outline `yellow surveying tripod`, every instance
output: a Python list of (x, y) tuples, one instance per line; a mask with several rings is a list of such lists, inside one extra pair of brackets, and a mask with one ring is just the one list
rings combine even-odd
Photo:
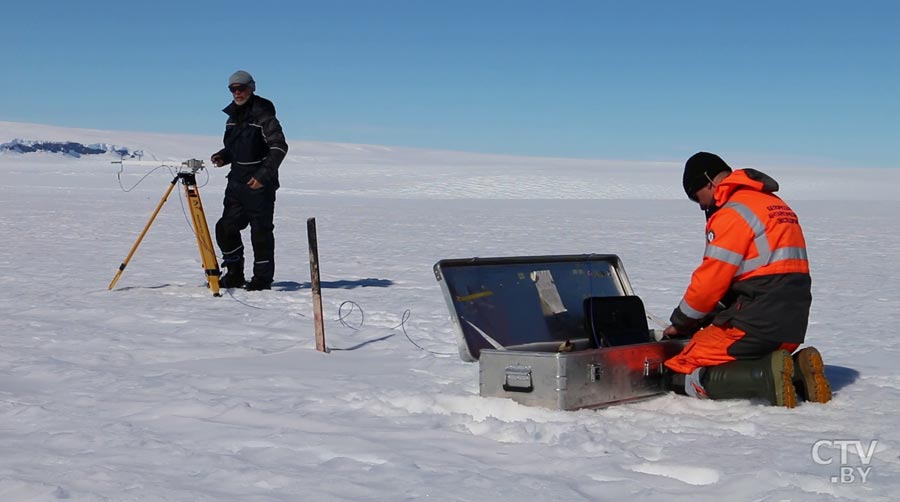
[[(217, 261), (196, 181), (196, 173), (204, 168), (203, 160), (191, 159), (176, 167), (180, 170), (172, 180), (168, 188), (128, 254), (120, 266), (108, 289), (112, 290), (159, 212), (177, 183), (181, 181), (184, 187), (187, 200), (189, 205), (202, 263), (207, 279), (208, 285), (215, 297), (221, 296), (219, 289), (219, 277), (221, 273)], [(157, 162), (141, 161), (119, 161), (113, 163), (123, 163), (160, 166), (166, 164)]]

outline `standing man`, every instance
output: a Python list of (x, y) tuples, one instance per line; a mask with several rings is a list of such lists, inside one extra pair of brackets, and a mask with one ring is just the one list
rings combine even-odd
[(821, 356), (813, 346), (791, 355), (805, 339), (811, 300), (811, 283), (805, 241), (796, 213), (774, 193), (779, 187), (774, 178), (753, 169), (732, 170), (718, 155), (700, 151), (687, 160), (683, 175), (683, 186), (688, 198), (700, 205), (707, 218), (705, 252), (701, 264), (693, 273), (689, 287), (671, 317), (671, 325), (663, 332), (668, 337), (693, 336), (682, 352), (664, 363), (675, 374), (673, 378), (674, 389), (696, 397), (717, 399), (740, 398), (764, 398), (774, 405), (794, 407), (799, 396), (809, 401), (825, 403), (831, 399), (831, 392)]
[(234, 101), (223, 110), (228, 116), (224, 138), (224, 148), (211, 156), (211, 161), (217, 168), (231, 163), (225, 195), (223, 215), (216, 225), (216, 240), (223, 255), (222, 265), (227, 271), (219, 284), (224, 288), (245, 287), (244, 250), (240, 232), (250, 225), (254, 259), (253, 275), (246, 287), (247, 291), (270, 290), (274, 274), (274, 208), (276, 191), (279, 187), (278, 169), (289, 150), (272, 102), (255, 94), (256, 84), (249, 72), (238, 70), (229, 77), (228, 86)]

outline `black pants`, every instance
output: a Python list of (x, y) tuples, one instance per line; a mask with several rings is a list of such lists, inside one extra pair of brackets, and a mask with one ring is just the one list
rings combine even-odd
[(239, 271), (243, 271), (244, 249), (240, 232), (249, 225), (251, 229), (251, 239), (254, 257), (253, 276), (259, 280), (272, 281), (274, 274), (274, 222), (275, 189), (267, 187), (254, 190), (249, 188), (245, 183), (229, 180), (225, 193), (223, 215), (216, 225), (216, 237), (218, 245), (223, 254), (222, 266), (228, 268), (239, 267)]

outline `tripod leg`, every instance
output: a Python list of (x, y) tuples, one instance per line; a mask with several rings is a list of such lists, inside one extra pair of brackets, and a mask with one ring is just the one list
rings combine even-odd
[(150, 218), (144, 227), (130, 251), (124, 260), (120, 265), (118, 271), (108, 287), (111, 291), (123, 273), (125, 268), (136, 251), (139, 245), (175, 186), (178, 180), (177, 176), (173, 180), (153, 212)]
[(219, 284), (220, 271), (203, 207), (198, 189), (195, 183), (185, 183), (185, 192), (191, 212), (194, 227), (203, 266), (209, 286), (214, 296), (221, 296)]

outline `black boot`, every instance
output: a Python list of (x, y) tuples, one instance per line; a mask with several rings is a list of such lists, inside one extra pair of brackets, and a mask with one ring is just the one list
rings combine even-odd
[(251, 281), (246, 284), (246, 291), (253, 291), (270, 290), (272, 285), (272, 280), (260, 278), (261, 277), (254, 276)]
[(706, 368), (701, 380), (708, 397), (712, 399), (745, 399), (760, 398), (768, 400), (769, 404), (791, 408), (797, 405), (797, 396), (793, 381), (793, 360), (787, 351), (779, 350), (759, 359), (735, 361)]
[(273, 282), (274, 270), (274, 259), (267, 259), (265, 260), (258, 260), (254, 262), (253, 271), (253, 275), (246, 288), (249, 291), (270, 290)]
[(686, 374), (674, 373), (667, 369), (663, 375), (664, 388), (669, 391), (672, 391), (678, 394), (703, 399), (708, 399), (706, 392), (701, 383), (706, 368), (699, 368), (690, 374)]
[(233, 271), (233, 272), (229, 270), (222, 278), (220, 282), (220, 287), (225, 288), (243, 288), (246, 282), (245, 278), (242, 272)]
[(227, 289), (230, 288), (241, 288), (245, 286), (244, 267), (244, 261), (242, 258), (237, 260), (225, 261), (223, 259), (223, 267), (227, 270), (220, 280), (220, 287)]
[(832, 396), (830, 384), (824, 373), (824, 363), (818, 350), (814, 347), (807, 347), (797, 352), (793, 357), (795, 369), (794, 374), (794, 381), (799, 397), (811, 402), (826, 403), (830, 401)]
[(667, 367), (664, 376), (664, 386), (666, 390), (674, 392), (681, 395), (687, 395), (685, 388), (685, 375), (683, 374), (671, 372)]

